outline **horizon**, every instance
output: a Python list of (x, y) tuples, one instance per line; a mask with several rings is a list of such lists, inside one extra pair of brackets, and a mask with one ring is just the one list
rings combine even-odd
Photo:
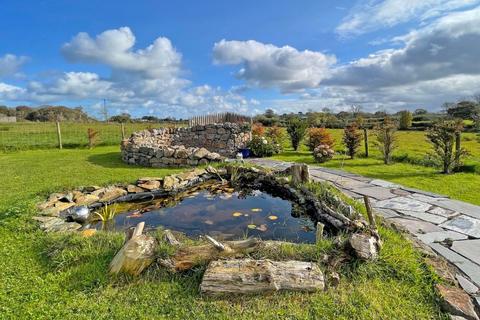
[(361, 105), (364, 112), (412, 110), (424, 108), (431, 112), (439, 111), (442, 103), (468, 98), (480, 92), (480, 69), (476, 60), (480, 53), (480, 0), (457, 0), (413, 1), (387, 0), (382, 1), (329, 1), (321, 3), (306, 1), (302, 3), (265, 1), (261, 3), (246, 2), (238, 3), (180, 1), (174, 4), (145, 1), (118, 5), (112, 1), (65, 4), (60, 1), (21, 3), (6, 0), (0, 13), (0, 34), (3, 41), (0, 51), (0, 105), (62, 105), (73, 107), (81, 106), (90, 115), (98, 118), (105, 98), (111, 114), (129, 113), (134, 117), (147, 116), (185, 118), (211, 112), (236, 112), (253, 115), (272, 108), (277, 114), (319, 111), (328, 106), (335, 113), (349, 110), (351, 105)]

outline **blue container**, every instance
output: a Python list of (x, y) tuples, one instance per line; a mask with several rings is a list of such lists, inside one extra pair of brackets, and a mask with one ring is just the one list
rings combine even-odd
[(243, 158), (249, 158), (251, 155), (251, 150), (248, 148), (243, 148), (239, 150), (242, 154)]

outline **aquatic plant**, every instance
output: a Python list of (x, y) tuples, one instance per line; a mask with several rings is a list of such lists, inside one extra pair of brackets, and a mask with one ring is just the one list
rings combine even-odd
[(106, 203), (105, 206), (101, 208), (102, 209), (98, 212), (95, 212), (96, 216), (104, 223), (113, 219), (117, 213), (118, 206), (115, 204), (112, 206), (108, 206)]

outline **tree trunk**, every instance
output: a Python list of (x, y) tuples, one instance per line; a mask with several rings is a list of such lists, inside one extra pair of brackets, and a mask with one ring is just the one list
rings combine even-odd
[(363, 129), (364, 133), (364, 141), (365, 151), (365, 155), (368, 159), (369, 155), (368, 134), (367, 128), (365, 128)]
[(292, 182), (295, 185), (308, 182), (309, 180), (309, 172), (308, 167), (306, 164), (300, 163), (302, 164), (295, 164), (291, 166)]
[(224, 260), (212, 261), (209, 265), (204, 275), (200, 286), (201, 292), (209, 295), (224, 294), (243, 294), (269, 292), (284, 290), (312, 292), (324, 289), (324, 276), (318, 265), (312, 262), (292, 261), (279, 262), (266, 260), (239, 259), (241, 260)]

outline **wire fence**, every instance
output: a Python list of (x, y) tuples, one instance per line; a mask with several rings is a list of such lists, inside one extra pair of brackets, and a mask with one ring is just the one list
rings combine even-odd
[(177, 127), (184, 126), (187, 124), (175, 122), (143, 123), (125, 123), (122, 130), (122, 124), (118, 123), (82, 123), (60, 122), (58, 128), (55, 122), (21, 122), (17, 123), (0, 123), (0, 152), (14, 151), (31, 149), (50, 148), (59, 148), (59, 137), (58, 130), (60, 130), (61, 143), (64, 148), (70, 148), (85, 147), (89, 145), (89, 132), (96, 132), (95, 145), (119, 145), (122, 139), (123, 135), (128, 138), (133, 132), (148, 129), (166, 127)]

